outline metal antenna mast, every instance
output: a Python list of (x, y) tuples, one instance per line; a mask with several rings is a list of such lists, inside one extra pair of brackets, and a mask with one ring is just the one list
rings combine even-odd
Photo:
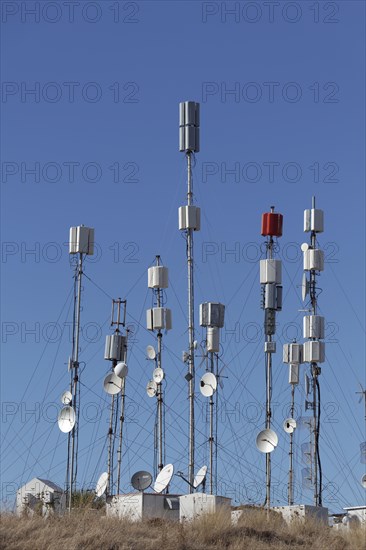
[(165, 457), (165, 440), (164, 417), (164, 395), (163, 386), (164, 372), (162, 368), (162, 344), (163, 330), (169, 331), (172, 327), (171, 316), (171, 310), (164, 307), (164, 301), (163, 297), (164, 289), (168, 288), (168, 268), (161, 265), (160, 255), (156, 255), (156, 265), (148, 268), (148, 287), (153, 290), (154, 302), (152, 308), (147, 310), (147, 329), (151, 331), (157, 331), (157, 339), (158, 349), (156, 354), (152, 346), (149, 347), (150, 358), (155, 360), (156, 367), (153, 373), (153, 379), (148, 383), (147, 392), (150, 397), (156, 396), (157, 400), (157, 417), (155, 435), (154, 439), (155, 461), (157, 468), (155, 475), (163, 469)]
[(325, 320), (323, 316), (318, 315), (318, 307), (317, 300), (318, 296), (317, 279), (318, 273), (324, 270), (324, 252), (317, 248), (317, 234), (324, 231), (324, 216), (323, 211), (315, 208), (315, 197), (312, 197), (312, 208), (304, 211), (304, 232), (310, 232), (310, 245), (305, 243), (301, 246), (304, 256), (304, 271), (309, 273), (309, 281), (304, 280), (303, 285), (308, 286), (310, 298), (310, 315), (304, 317), (303, 321), (304, 337), (308, 339), (304, 344), (303, 348), (304, 362), (310, 363), (310, 371), (312, 379), (312, 387), (313, 401), (305, 404), (307, 408), (311, 408), (313, 412), (312, 447), (312, 482), (314, 490), (313, 497), (315, 506), (322, 506), (322, 475), (319, 448), (320, 418), (320, 388), (318, 378), (321, 372), (319, 364), (325, 361), (325, 350), (324, 335)]
[[(200, 305), (200, 325), (206, 328), (206, 347), (208, 358), (207, 373), (201, 378), (200, 387), (201, 392), (205, 397), (209, 397), (209, 457), (210, 491), (211, 495), (215, 493), (217, 489), (217, 451), (217, 442), (214, 435), (217, 430), (217, 415), (215, 424), (214, 407), (215, 409), (214, 395), (217, 389), (217, 383), (218, 371), (217, 366), (218, 354), (220, 350), (220, 335), (219, 331), (224, 325), (225, 306), (220, 303), (206, 302)], [(215, 358), (216, 360), (216, 377), (215, 374)], [(217, 406), (217, 398), (216, 400), (216, 408)]]
[(68, 438), (68, 451), (66, 481), (66, 505), (70, 513), (72, 506), (72, 496), (76, 489), (78, 452), (79, 422), (80, 409), (79, 394), (79, 380), (80, 376), (79, 369), (80, 331), (81, 307), (82, 278), (83, 272), (83, 260), (85, 255), (93, 255), (94, 251), (94, 229), (81, 226), (70, 228), (69, 247), (69, 255), (78, 254), (78, 260), (75, 271), (75, 284), (74, 303), (73, 326), (73, 338), (72, 355), (69, 360), (70, 382), (70, 391), (69, 398), (63, 403), (69, 405), (61, 411), (59, 418), (59, 423), (60, 429), (64, 430), (60, 421), (64, 410), (67, 409), (70, 415), (69, 419)]
[(273, 258), (276, 246), (273, 238), (282, 236), (283, 215), (274, 212), (274, 207), (272, 206), (270, 212), (262, 214), (262, 226), (261, 235), (267, 237), (266, 244), (266, 259), (260, 261), (260, 282), (262, 286), (262, 308), (265, 312), (264, 328), (265, 338), (265, 344), (264, 348), (265, 354), (266, 394), (266, 414), (265, 429), (270, 437), (274, 436), (275, 445), (264, 451), (266, 454), (266, 498), (265, 502), (268, 509), (270, 508), (271, 490), (271, 461), (270, 452), (273, 451), (278, 441), (277, 435), (271, 429), (272, 410), (271, 409), (272, 385), (272, 355), (276, 350), (276, 343), (271, 339), (276, 330), (276, 312), (282, 309), (282, 262)]
[[(120, 331), (121, 325), (124, 329), (126, 322), (126, 311), (127, 301), (120, 298), (112, 300), (111, 327), (116, 327), (113, 335), (107, 335), (105, 347), (104, 359), (111, 362), (111, 373), (107, 375), (104, 381), (104, 389), (111, 397), (110, 418), (108, 434), (107, 480), (106, 491), (107, 495), (113, 494), (114, 453), (116, 434), (116, 429), (119, 413), (119, 439), (117, 451), (117, 493), (119, 493), (120, 486), (122, 448), (122, 439), (125, 403), (125, 380), (128, 372), (127, 363), (127, 335), (122, 335)], [(123, 306), (123, 317), (121, 321), (121, 306)]]
[(283, 362), (289, 364), (289, 383), (291, 386), (291, 398), (290, 417), (284, 421), (284, 428), (285, 432), (290, 434), (289, 459), (288, 499), (288, 505), (294, 505), (294, 479), (293, 456), (293, 444), (294, 432), (297, 426), (294, 416), (295, 412), (295, 389), (299, 382), (299, 372), (300, 366), (303, 362), (303, 344), (294, 342), (289, 344), (284, 344), (283, 349)]
[(189, 414), (189, 454), (188, 477), (191, 494), (193, 491), (195, 452), (195, 431), (194, 408), (195, 376), (194, 353), (194, 275), (193, 232), (200, 230), (200, 209), (192, 204), (193, 200), (192, 161), (192, 156), (195, 152), (199, 152), (199, 127), (200, 123), (199, 118), (200, 109), (199, 103), (189, 101), (180, 103), (179, 108), (180, 119), (179, 122), (179, 147), (181, 152), (185, 152), (187, 161), (187, 183), (188, 187), (187, 196), (187, 206), (179, 207), (179, 229), (186, 233), (187, 250), (188, 288), (188, 332), (189, 338), (188, 361), (188, 372), (186, 376), (188, 384)]

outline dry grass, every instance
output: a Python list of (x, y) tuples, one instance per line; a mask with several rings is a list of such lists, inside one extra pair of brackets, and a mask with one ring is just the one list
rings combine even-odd
[(135, 523), (105, 517), (101, 511), (93, 510), (79, 510), (70, 517), (52, 517), (46, 520), (38, 516), (19, 518), (9, 514), (1, 516), (0, 529), (0, 548), (7, 550), (24, 550), (25, 546), (37, 550), (89, 550), (93, 549), (104, 550), (222, 550), (258, 550), (265, 549), (292, 550), (305, 549), (324, 550), (365, 550), (365, 530), (359, 529), (342, 534), (316, 522), (309, 522), (305, 525), (300, 523), (287, 526), (279, 515), (273, 513), (269, 517), (261, 510), (246, 510), (237, 525), (232, 526), (227, 515), (217, 514), (204, 517), (191, 524), (182, 525), (161, 520), (153, 520)]

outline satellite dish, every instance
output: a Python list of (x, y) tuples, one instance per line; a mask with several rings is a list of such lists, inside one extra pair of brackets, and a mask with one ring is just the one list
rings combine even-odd
[(126, 377), (128, 373), (128, 368), (125, 362), (118, 362), (114, 369), (114, 374), (118, 377), (122, 379)]
[(156, 352), (153, 346), (149, 345), (148, 345), (146, 349), (146, 352), (148, 359), (153, 360), (156, 358)]
[(217, 389), (217, 381), (216, 376), (212, 373), (208, 372), (203, 375), (200, 382), (200, 390), (203, 396), (207, 397), (211, 397), (215, 392)]
[(143, 491), (149, 487), (151, 485), (152, 481), (152, 477), (150, 473), (146, 471), (139, 471), (134, 474), (133, 475), (131, 479), (131, 484), (133, 488), (139, 491)]
[(65, 405), (69, 405), (70, 404), (72, 400), (72, 396), (71, 392), (67, 390), (68, 391), (63, 392), (62, 396), (61, 397), (61, 403)]
[(297, 424), (296, 425), (296, 420), (292, 418), (287, 418), (284, 422), (283, 427), (285, 432), (291, 434), (293, 433), (296, 428)]
[(95, 492), (97, 497), (101, 497), (105, 492), (107, 487), (108, 481), (108, 474), (107, 472), (103, 472), (100, 476), (97, 482)]
[(362, 487), (366, 489), (366, 474), (364, 474), (361, 479), (361, 483)]
[(304, 273), (302, 279), (301, 290), (302, 288), (302, 299), (304, 302), (309, 292), (309, 283), (307, 279), (306, 273)]
[(305, 389), (306, 395), (309, 395), (310, 391), (310, 380), (307, 374), (305, 372)]
[(305, 252), (309, 249), (309, 244), (307, 243), (302, 243), (301, 245), (301, 249), (304, 253)]
[(207, 466), (205, 465), (201, 467), (197, 473), (194, 479), (193, 486), (195, 489), (199, 487), (205, 480), (207, 472)]
[(169, 484), (173, 475), (174, 471), (174, 467), (172, 464), (168, 464), (160, 471), (155, 481), (154, 486), (153, 488), (156, 493), (161, 493)]
[(276, 447), (278, 443), (278, 436), (273, 430), (269, 429), (265, 429), (259, 433), (256, 439), (256, 445), (259, 451), (263, 453), (271, 453)]
[(104, 389), (109, 395), (113, 395), (117, 394), (121, 391), (122, 387), (122, 379), (117, 376), (113, 373), (108, 374), (105, 378), (103, 383)]
[(148, 396), (151, 397), (155, 397), (157, 392), (157, 384), (154, 380), (150, 380), (147, 385), (146, 390)]
[(161, 383), (164, 378), (164, 373), (163, 369), (158, 367), (159, 368), (154, 369), (153, 374), (153, 379), (157, 384)]
[(60, 429), (63, 433), (69, 433), (74, 427), (76, 419), (75, 412), (72, 406), (64, 406), (59, 413), (58, 418), (58, 425)]

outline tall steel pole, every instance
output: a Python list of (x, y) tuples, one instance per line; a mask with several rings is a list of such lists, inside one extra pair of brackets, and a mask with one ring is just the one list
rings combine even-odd
[[(271, 407), (272, 381), (272, 353), (267, 345), (267, 351), (265, 351), (266, 379), (266, 421), (265, 425), (266, 429), (271, 429), (271, 418), (272, 414)], [(266, 498), (267, 508), (270, 508), (271, 490), (271, 457), (270, 453), (266, 453)], [(272, 260), (273, 238), (271, 235), (267, 243), (267, 259)], [(267, 344), (272, 342), (272, 334), (266, 334), (266, 342)]]
[(188, 382), (189, 417), (189, 447), (188, 470), (188, 479), (190, 486), (190, 493), (193, 492), (194, 473), (195, 461), (195, 417), (194, 413), (195, 383), (194, 344), (195, 331), (194, 322), (194, 257), (193, 232), (200, 229), (200, 209), (192, 204), (193, 200), (192, 161), (192, 154), (199, 151), (199, 104), (194, 102), (189, 101), (180, 103), (179, 110), (180, 114), (179, 143), (180, 151), (185, 152), (187, 161), (187, 206), (179, 208), (179, 229), (186, 231), (187, 249), (188, 300), (188, 335), (189, 339), (188, 350), (188, 372), (186, 378)]
[(79, 365), (79, 351), (80, 329), (81, 296), (83, 267), (83, 254), (79, 252), (78, 264), (76, 270), (76, 275), (77, 289), (75, 298), (74, 311), (73, 340), (73, 349), (71, 367), (71, 383), (72, 405), (74, 409), (76, 421), (70, 435), (71, 443), (69, 440), (69, 457), (68, 459), (69, 471), (68, 511), (71, 512), (72, 502), (72, 495), (76, 487), (77, 465), (77, 451), (79, 428), (79, 414), (78, 391), (79, 373), (78, 369)]
[[(293, 440), (294, 434), (293, 430), (290, 434), (290, 438), (289, 461), (289, 471), (288, 494), (288, 505), (294, 505), (293, 482)], [(291, 401), (290, 416), (293, 420), (294, 417), (295, 401), (295, 386), (296, 385), (292, 384), (291, 389)]]

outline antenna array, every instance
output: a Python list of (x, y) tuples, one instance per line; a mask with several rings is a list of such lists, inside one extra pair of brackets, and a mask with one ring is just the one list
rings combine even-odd
[(206, 374), (203, 375), (200, 382), (200, 390), (203, 396), (210, 398), (209, 403), (209, 462), (210, 484), (210, 495), (214, 494), (217, 489), (217, 441), (215, 438), (215, 432), (217, 435), (217, 415), (214, 414), (214, 395), (217, 391), (218, 371), (218, 354), (220, 350), (220, 328), (223, 328), (224, 324), (225, 306), (220, 303), (206, 302), (200, 305), (200, 325), (206, 328), (206, 356), (207, 360), (206, 367)]
[(93, 255), (94, 251), (94, 229), (82, 226), (70, 227), (69, 244), (69, 255), (78, 255), (74, 277), (74, 303), (73, 322), (72, 353), (68, 363), (68, 367), (70, 374), (70, 390), (63, 393), (62, 398), (62, 402), (65, 406), (60, 412), (58, 419), (58, 424), (61, 431), (68, 434), (68, 451), (65, 490), (66, 494), (66, 506), (71, 513), (72, 501), (72, 496), (76, 487), (78, 455), (79, 422), (80, 400), (80, 390), (79, 383), (80, 379), (79, 362), (79, 348), (81, 315), (81, 299), (83, 267), (83, 260), (86, 255)]
[(186, 377), (188, 384), (189, 414), (189, 453), (188, 476), (190, 492), (193, 493), (195, 453), (195, 431), (194, 408), (195, 375), (194, 354), (194, 262), (193, 233), (200, 230), (200, 208), (192, 204), (193, 198), (192, 159), (195, 152), (199, 152), (200, 121), (199, 119), (200, 107), (199, 103), (189, 101), (185, 102), (181, 102), (179, 106), (179, 146), (180, 152), (185, 152), (187, 163), (187, 205), (179, 208), (179, 229), (185, 232), (187, 245), (186, 249), (187, 259), (188, 281), (188, 326), (189, 344), (187, 356), (188, 370)]
[(160, 256), (156, 256), (156, 265), (148, 268), (148, 286), (153, 292), (153, 296), (154, 300), (153, 307), (147, 310), (147, 329), (151, 331), (157, 331), (157, 341), (158, 347), (157, 354), (152, 346), (148, 346), (147, 351), (148, 358), (155, 361), (155, 368), (153, 372), (153, 379), (149, 381), (147, 388), (147, 393), (150, 398), (156, 396), (157, 402), (157, 419), (154, 437), (155, 464), (157, 464), (157, 473), (155, 470), (155, 477), (164, 468), (165, 454), (164, 399), (163, 384), (163, 380), (165, 376), (162, 366), (162, 344), (163, 330), (167, 331), (172, 328), (171, 314), (171, 310), (164, 307), (163, 291), (168, 287), (168, 268), (161, 265)]
[(275, 238), (282, 237), (283, 215), (275, 212), (272, 205), (270, 212), (262, 214), (262, 224), (261, 235), (267, 237), (266, 244), (266, 259), (260, 261), (260, 282), (262, 286), (262, 307), (265, 313), (264, 325), (265, 341), (264, 349), (265, 353), (266, 402), (266, 411), (265, 430), (258, 435), (257, 440), (257, 446), (260, 451), (266, 453), (266, 504), (268, 509), (270, 508), (271, 488), (271, 459), (270, 454), (278, 444), (278, 438), (271, 428), (272, 411), (271, 408), (272, 386), (272, 354), (276, 352), (276, 344), (272, 338), (276, 331), (276, 312), (282, 310), (282, 265), (281, 261), (273, 258), (276, 248)]

